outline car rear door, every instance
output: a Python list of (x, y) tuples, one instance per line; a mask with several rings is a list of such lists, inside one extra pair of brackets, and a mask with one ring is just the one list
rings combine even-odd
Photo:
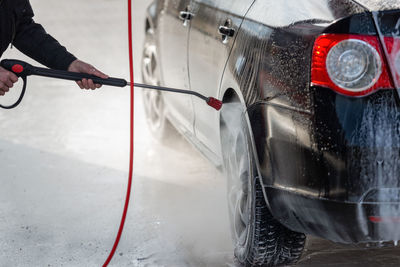
[[(159, 46), (159, 57), (161, 61), (162, 79), (162, 85), (175, 88), (184, 89), (190, 89), (187, 64), (188, 60), (187, 56), (189, 27), (191, 18), (189, 5), (191, 0), (164, 0), (162, 10), (160, 15), (158, 28)], [(184, 133), (188, 131), (193, 133), (193, 125), (194, 115), (191, 97), (186, 95), (178, 95), (171, 93), (164, 93), (163, 98), (166, 104), (171, 119), (175, 126), (179, 128)]]
[[(194, 16), (191, 22), (191, 26), (189, 38), (189, 69), (191, 90), (196, 91), (207, 96), (218, 97), (218, 93), (222, 75), (233, 44), (238, 31), (245, 15), (255, 0), (192, 0), (190, 4)], [(216, 156), (220, 154), (219, 135), (219, 113), (204, 104), (204, 101), (193, 97), (193, 101), (195, 117), (195, 132), (197, 139), (213, 152)]]

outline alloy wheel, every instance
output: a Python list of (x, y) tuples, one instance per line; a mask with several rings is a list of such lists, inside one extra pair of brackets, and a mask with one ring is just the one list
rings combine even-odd
[[(164, 113), (164, 104), (161, 92), (156, 90), (144, 89), (143, 92), (143, 97), (145, 112), (148, 124), (150, 129), (153, 134), (158, 135), (162, 128), (165, 122)], [(152, 30), (148, 30), (146, 37), (146, 41), (144, 45), (142, 60), (142, 74), (143, 82), (147, 84), (154, 85), (160, 85), (159, 74), (159, 68), (157, 60), (157, 51), (154, 39)]]

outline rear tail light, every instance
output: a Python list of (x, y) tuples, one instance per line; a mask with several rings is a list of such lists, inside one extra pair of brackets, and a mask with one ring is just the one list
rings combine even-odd
[(371, 93), (379, 89), (394, 88), (389, 76), (388, 71), (379, 42), (378, 38), (374, 36), (339, 34), (326, 34), (318, 37), (314, 45), (312, 60), (311, 79), (312, 85), (316, 85), (330, 88), (342, 94), (350, 96), (363, 96)]

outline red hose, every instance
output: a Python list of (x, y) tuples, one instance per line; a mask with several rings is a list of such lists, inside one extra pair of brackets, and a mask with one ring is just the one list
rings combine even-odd
[(133, 60), (132, 23), (132, 11), (131, 13), (132, 5), (132, 1), (128, 0), (128, 17), (129, 51), (130, 78), (130, 95), (131, 93), (130, 102), (130, 152), (129, 175), (127, 189), (126, 197), (122, 216), (119, 228), (114, 244), (110, 253), (106, 261), (104, 262), (103, 267), (107, 267), (114, 255), (118, 246), (123, 230), (128, 209), (129, 203), (132, 184), (133, 167), (134, 143), (134, 90)]

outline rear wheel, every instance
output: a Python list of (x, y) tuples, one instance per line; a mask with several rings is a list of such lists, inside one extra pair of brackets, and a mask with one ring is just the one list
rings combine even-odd
[(221, 114), (221, 139), (224, 158), (225, 171), (227, 179), (228, 204), (232, 235), (234, 243), (235, 249), (234, 253), (239, 262), (247, 266), (272, 266), (295, 263), (301, 257), (305, 242), (305, 235), (300, 233), (294, 232), (286, 228), (273, 218), (266, 204), (264, 197), (260, 180), (257, 174), (255, 160), (249, 136), (249, 129), (243, 117), (243, 109), (241, 104), (237, 103), (224, 104)]
[[(169, 137), (169, 132), (172, 128), (166, 116), (164, 100), (161, 91), (145, 89), (142, 92), (143, 101), (147, 123), (151, 132), (155, 138), (161, 141), (166, 141)], [(142, 63), (142, 79), (145, 84), (156, 85), (160, 85), (160, 71), (158, 61), (157, 48), (153, 31), (150, 27), (147, 31), (143, 48)]]

